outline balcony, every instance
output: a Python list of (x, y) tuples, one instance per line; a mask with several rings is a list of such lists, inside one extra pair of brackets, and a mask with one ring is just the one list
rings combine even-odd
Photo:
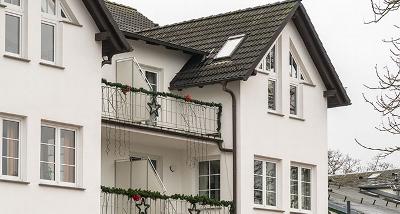
[(106, 82), (103, 78), (102, 83), (102, 118), (103, 122), (108, 123), (122, 124), (136, 128), (142, 128), (154, 131), (158, 131), (167, 132), (180, 135), (189, 136), (206, 139), (213, 139), (220, 140), (221, 136), (221, 126), (222, 104), (206, 102), (192, 99), (190, 96), (183, 97), (170, 93), (148, 91), (142, 88), (139, 89), (117, 83)]
[(232, 202), (228, 201), (218, 201), (201, 196), (192, 196), (178, 195), (178, 194), (169, 196), (157, 192), (138, 190), (101, 187), (101, 214), (228, 214), (233, 213)]

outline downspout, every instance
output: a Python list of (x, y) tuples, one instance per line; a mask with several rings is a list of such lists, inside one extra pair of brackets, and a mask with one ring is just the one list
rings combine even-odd
[(227, 92), (231, 96), (232, 102), (232, 139), (233, 149), (228, 151), (232, 152), (233, 156), (233, 204), (234, 208), (233, 209), (233, 213), (236, 214), (237, 212), (237, 161), (237, 112), (237, 108), (236, 97), (233, 91), (232, 90), (227, 88), (227, 82), (225, 81), (223, 82), (221, 82), (221, 83), (223, 87), (223, 91)]

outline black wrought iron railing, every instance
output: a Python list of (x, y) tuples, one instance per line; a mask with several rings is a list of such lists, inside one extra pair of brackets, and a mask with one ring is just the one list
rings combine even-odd
[(179, 132), (216, 138), (220, 138), (222, 105), (217, 103), (204, 102), (192, 99), (189, 95), (184, 97), (170, 93), (148, 91), (142, 88), (139, 89), (117, 83), (106, 82), (103, 78), (102, 83), (102, 118), (108, 120), (162, 129), (166, 129)]
[(205, 197), (197, 196), (174, 195), (170, 196), (164, 195), (160, 193), (148, 191), (136, 190), (131, 189), (127, 190), (114, 188), (102, 187), (101, 190), (101, 214), (229, 214), (233, 213), (232, 202), (226, 201), (217, 201)]

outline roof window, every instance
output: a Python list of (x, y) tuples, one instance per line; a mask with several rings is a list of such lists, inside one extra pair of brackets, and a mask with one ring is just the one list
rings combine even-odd
[(381, 173), (375, 173), (371, 175), (367, 178), (370, 179), (375, 179), (381, 175)]
[(215, 59), (217, 59), (229, 57), (231, 56), (241, 43), (243, 40), (245, 35), (243, 34), (240, 35), (232, 36), (228, 38), (228, 39), (215, 57)]

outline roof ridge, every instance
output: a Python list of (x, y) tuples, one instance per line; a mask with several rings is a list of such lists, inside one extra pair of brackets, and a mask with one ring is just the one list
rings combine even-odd
[(258, 6), (245, 8), (227, 12), (198, 18), (187, 20), (186, 20), (179, 22), (165, 25), (151, 28), (141, 30), (137, 32), (144, 32), (153, 30), (160, 29), (173, 26), (184, 24), (191, 22), (205, 20), (213, 18), (220, 17), (237, 13), (254, 10), (262, 8), (274, 6), (282, 4), (285, 4), (293, 2), (299, 2), (302, 0), (285, 0), (281, 1), (270, 3), (264, 5), (260, 5)]
[(114, 5), (122, 7), (136, 11), (138, 10), (130, 6), (128, 6), (124, 4), (117, 3), (113, 1), (109, 0), (104, 0), (105, 3), (109, 3)]

